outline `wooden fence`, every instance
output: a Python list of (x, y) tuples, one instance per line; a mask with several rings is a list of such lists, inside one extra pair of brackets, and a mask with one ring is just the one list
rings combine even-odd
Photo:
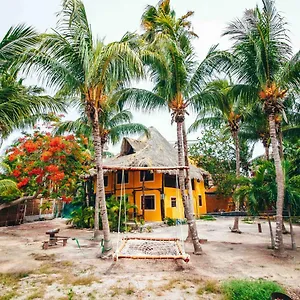
[(63, 204), (61, 200), (53, 199), (35, 199), (7, 208), (0, 211), (0, 226), (6, 226), (17, 225), (21, 224), (25, 221), (32, 221), (55, 218), (56, 216), (60, 216), (62, 209)]

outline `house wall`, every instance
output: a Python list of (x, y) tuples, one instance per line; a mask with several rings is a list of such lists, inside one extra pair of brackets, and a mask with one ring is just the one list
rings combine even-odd
[[(163, 175), (160, 173), (154, 172), (154, 181), (145, 181), (145, 195), (155, 195), (155, 206), (153, 210), (149, 210), (145, 209), (145, 221), (162, 221), (162, 217), (161, 196)], [(175, 188), (164, 187), (164, 207), (163, 212), (166, 217), (182, 219), (184, 218), (184, 211), (181, 199), (180, 190)], [(129, 174), (128, 183), (125, 184), (125, 188), (122, 193), (125, 193), (128, 197), (129, 203), (133, 204), (137, 206), (137, 211), (136, 209), (137, 216), (142, 216), (142, 207), (141, 203), (143, 194), (142, 189), (142, 183), (140, 180), (140, 171), (130, 171)], [(206, 213), (206, 204), (204, 184), (204, 181), (197, 182), (195, 179), (195, 190), (193, 191), (194, 203), (194, 211), (196, 216)], [(117, 184), (116, 173), (114, 172), (110, 172), (105, 175), (108, 176), (108, 183), (105, 189), (106, 195), (115, 195), (116, 197), (121, 196), (121, 184)], [(171, 198), (176, 197), (176, 207), (171, 207)], [(198, 200), (198, 195), (201, 195), (202, 200), (202, 204), (200, 207)], [(133, 216), (133, 211), (131, 213)]]
[[(182, 219), (184, 218), (184, 209), (183, 204), (181, 200), (181, 197), (180, 190), (178, 189), (166, 187), (165, 190), (165, 198), (166, 216), (171, 218)], [(193, 196), (194, 212), (197, 218), (200, 214), (201, 215), (206, 213), (206, 203), (205, 192), (204, 183), (203, 181), (197, 182), (195, 179), (195, 185), (194, 183), (195, 188), (193, 191)], [(172, 197), (176, 197), (176, 202), (177, 206), (175, 207), (171, 207), (171, 199)], [(202, 202), (201, 204), (203, 205), (199, 205), (198, 196), (201, 195)]]
[(234, 203), (232, 199), (232, 197), (228, 196), (226, 197), (217, 193), (216, 192), (216, 188), (214, 187), (206, 191), (206, 200), (207, 212), (215, 212), (226, 211), (226, 212), (235, 210), (234, 209)]

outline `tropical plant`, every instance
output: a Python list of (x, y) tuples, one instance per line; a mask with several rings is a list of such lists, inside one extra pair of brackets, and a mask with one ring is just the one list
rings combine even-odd
[[(132, 117), (133, 119), (132, 113), (128, 110), (121, 109), (118, 105), (113, 105), (104, 110), (99, 115), (99, 124), (102, 150), (104, 151), (104, 146), (108, 143), (112, 143), (113, 145), (120, 141), (121, 137), (125, 135), (138, 133), (143, 132), (148, 133), (147, 129), (144, 125), (136, 123), (131, 123)], [(56, 124), (55, 133), (59, 135), (67, 132), (71, 132), (79, 136), (85, 136), (87, 139), (87, 143), (90, 144), (92, 135), (92, 129), (88, 122), (87, 118), (83, 113), (81, 117), (74, 121), (66, 121), (60, 122)]]
[[(247, 207), (253, 215), (258, 214), (258, 212), (269, 210), (270, 208), (275, 207), (277, 194), (277, 188), (273, 179), (275, 176), (275, 169), (273, 161), (257, 161), (253, 168), (253, 176), (250, 178), (240, 178), (238, 189), (234, 192), (234, 197), (241, 201), (246, 201)], [(285, 197), (284, 208), (294, 214), (299, 211), (300, 203), (300, 174), (295, 172), (297, 166), (287, 160), (282, 162), (285, 179)], [(273, 248), (275, 245), (272, 239), (272, 231), (270, 226), (272, 246)], [(292, 240), (293, 248), (295, 244), (294, 240)]]
[(19, 25), (11, 27), (0, 42), (0, 131), (0, 136), (1, 142), (15, 129), (23, 129), (24, 127), (33, 126), (36, 121), (40, 119), (49, 120), (54, 116), (48, 113), (51, 113), (65, 110), (64, 103), (59, 99), (44, 95), (44, 90), (36, 86), (31, 86), (27, 87), (23, 85), (23, 80), (19, 78), (18, 73), (26, 63), (26, 55), (36, 46), (40, 39), (39, 35), (32, 27), (28, 27), (24, 25)]
[(44, 36), (42, 43), (38, 51), (33, 53), (31, 61), (39, 77), (43, 78), (49, 86), (57, 88), (60, 95), (72, 97), (77, 105), (82, 105), (91, 127), (95, 152), (95, 160), (97, 173), (94, 238), (99, 237), (99, 203), (105, 244), (104, 249), (110, 249), (110, 238), (105, 197), (102, 162), (102, 148), (99, 118), (112, 104), (107, 101), (114, 92), (120, 90), (134, 77), (141, 75), (143, 70), (142, 65), (135, 51), (131, 50), (127, 35), (119, 42), (105, 44), (102, 40), (94, 39), (84, 5), (80, 0), (64, 0), (55, 32)]
[[(277, 202), (275, 250), (275, 254), (282, 255), (284, 251), (282, 232), (282, 226), (283, 220), (282, 216), (284, 196), (284, 179), (279, 150), (276, 129), (276, 119), (282, 115), (284, 116), (284, 102), (286, 95), (293, 92), (293, 88), (300, 84), (300, 69), (299, 52), (292, 57), (292, 50), (286, 28), (286, 23), (283, 17), (278, 13), (273, 0), (263, 0), (263, 9), (258, 7), (246, 11), (242, 19), (238, 19), (230, 23), (223, 35), (229, 36), (234, 43), (232, 48), (232, 52), (227, 54), (227, 59), (223, 59), (223, 66), (223, 70), (229, 70), (232, 75), (240, 84), (236, 86), (235, 91), (250, 101), (256, 101), (261, 105), (269, 124), (269, 130), (272, 149), (272, 153), (275, 163), (276, 171), (277, 193)], [(222, 53), (223, 58), (226, 56), (225, 52)]]
[[(238, 181), (239, 184), (237, 189), (234, 192), (233, 197), (241, 203), (245, 203), (248, 211), (253, 215), (258, 215), (258, 213), (270, 210), (270, 208), (275, 207), (276, 190), (276, 186), (273, 177), (273, 170), (274, 166), (271, 161), (258, 161), (253, 167), (253, 176), (249, 178), (250, 177), (240, 177)], [(271, 243), (273, 249), (275, 245), (272, 228), (269, 216), (267, 213), (269, 227), (270, 231)], [(274, 187), (275, 189), (275, 195), (274, 192)]]
[(17, 198), (21, 195), (21, 193), (17, 186), (16, 182), (10, 179), (1, 179), (0, 182), (0, 204), (3, 203), (7, 203)]
[[(245, 114), (246, 107), (242, 102), (240, 97), (236, 97), (232, 92), (233, 84), (225, 80), (218, 79), (208, 83), (206, 87), (203, 90), (204, 96), (198, 98), (199, 102), (197, 105), (198, 114), (196, 119), (189, 129), (189, 131), (197, 131), (200, 126), (209, 125), (213, 127), (218, 127), (224, 124), (229, 130), (233, 139), (235, 147), (235, 162), (236, 160), (235, 172), (237, 179), (240, 175), (240, 153), (239, 132), (242, 120)], [(235, 216), (234, 224), (231, 231), (240, 233), (239, 226), (239, 218)], [(237, 212), (239, 209), (239, 203), (236, 201), (235, 206)], [(206, 96), (210, 94), (210, 98)]]
[(68, 223), (70, 223), (74, 226), (78, 228), (93, 228), (94, 226), (94, 208), (92, 207), (81, 207), (75, 210), (71, 213), (71, 217), (68, 221)]
[[(206, 127), (206, 129), (201, 131), (199, 140), (189, 147), (190, 158), (197, 166), (207, 170), (211, 174), (214, 184), (217, 188), (217, 192), (224, 195), (232, 195), (235, 186), (228, 184), (229, 178), (235, 177), (235, 156), (234, 147), (232, 139), (228, 134), (224, 134), (224, 130), (222, 128), (216, 129), (217, 128)], [(205, 186), (208, 186), (207, 181)]]
[(6, 72), (8, 70), (13, 67), (14, 68), (18, 66), (24, 62), (24, 57), (26, 53), (36, 46), (40, 39), (39, 35), (33, 27), (27, 26), (24, 24), (20, 24), (10, 28), (0, 42), (0, 73)]
[[(127, 230), (126, 220), (127, 221), (128, 221), (129, 211), (133, 211), (132, 210), (137, 208), (136, 206), (129, 203), (127, 194), (124, 199), (124, 197), (118, 197), (112, 196), (108, 199), (107, 200), (108, 216), (111, 229), (115, 231), (119, 231), (122, 232)], [(120, 201), (122, 202), (121, 205), (121, 213), (120, 210)], [(120, 215), (120, 220), (119, 218)]]
[(5, 71), (5, 73), (0, 74), (0, 136), (1, 142), (16, 129), (23, 129), (34, 126), (38, 120), (51, 121), (58, 120), (54, 113), (60, 112), (65, 110), (65, 106), (62, 100), (41, 94), (45, 91), (41, 88), (36, 86), (31, 86), (27, 87), (23, 85), (22, 79), (17, 79), (17, 73), (12, 74)]
[(73, 135), (62, 137), (59, 136), (53, 137), (49, 134), (43, 134), (36, 132), (33, 136), (29, 135), (19, 139), (20, 140), (7, 151), (7, 155), (4, 161), (10, 168), (10, 174), (7, 174), (7, 178), (16, 181), (17, 187), (21, 193), (21, 197), (10, 202), (0, 205), (0, 210), (11, 205), (15, 205), (24, 201), (29, 197), (35, 198), (44, 196), (51, 197), (60, 197), (66, 202), (70, 202), (75, 191), (80, 177), (89, 167), (90, 157), (88, 153), (82, 148)]
[[(132, 205), (128, 202), (128, 198), (129, 197), (125, 196), (125, 200), (112, 196), (106, 200), (107, 204), (108, 218), (111, 230), (118, 231), (122, 232), (128, 230), (125, 223), (126, 219), (125, 214), (128, 217), (130, 209), (131, 210), (137, 207)], [(68, 222), (79, 228), (92, 228), (94, 225), (94, 208), (90, 207), (81, 207), (75, 210), (71, 214), (71, 219), (68, 220)], [(119, 221), (120, 203), (121, 199), (122, 203), (120, 218), (120, 222)], [(125, 207), (124, 205), (125, 202)], [(120, 223), (120, 227), (119, 226)]]

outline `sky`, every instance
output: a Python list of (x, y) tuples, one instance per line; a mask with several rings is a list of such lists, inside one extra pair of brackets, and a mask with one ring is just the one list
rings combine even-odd
[[(230, 47), (230, 43), (227, 38), (221, 36), (222, 32), (228, 23), (236, 18), (240, 18), (246, 9), (261, 5), (261, 1), (255, 0), (171, 0), (171, 6), (176, 12), (177, 16), (183, 15), (188, 11), (194, 11), (195, 13), (191, 19), (194, 31), (200, 37), (194, 41), (194, 45), (199, 61), (203, 59), (211, 46), (218, 43), (220, 49), (226, 49)], [(108, 1), (90, 0), (82, 0), (86, 8), (88, 18), (92, 28), (94, 37), (105, 38), (106, 43), (118, 40), (128, 31), (133, 32), (135, 31), (140, 32), (140, 18), (147, 5), (156, 5), (158, 0), (112, 0)], [(62, 0), (0, 0), (1, 6), (0, 31), (0, 40), (5, 34), (9, 27), (21, 23), (25, 23), (34, 27), (40, 32), (51, 32), (51, 28), (55, 28), (56, 22), (56, 14), (60, 9)], [(300, 0), (276, 0), (276, 6), (288, 23), (294, 53), (300, 49), (300, 20), (299, 16), (300, 6)], [(147, 126), (155, 126), (168, 141), (176, 141), (176, 131), (175, 124), (171, 126), (169, 112), (162, 112), (148, 113), (134, 112), (134, 118), (133, 122), (141, 123)], [(76, 119), (77, 113), (72, 109), (66, 117), (68, 119)], [(41, 84), (34, 76), (26, 81), (29, 84)], [(188, 126), (194, 121), (195, 115), (191, 114), (186, 121)], [(254, 156), (263, 153), (262, 147), (257, 146), (255, 150)], [(199, 137), (199, 133), (193, 133), (188, 136), (191, 141)], [(3, 147), (9, 145), (16, 135), (14, 135), (3, 143)], [(137, 87), (149, 88), (152, 86), (147, 83), (143, 83)], [(114, 147), (113, 152), (118, 152), (118, 148)]]

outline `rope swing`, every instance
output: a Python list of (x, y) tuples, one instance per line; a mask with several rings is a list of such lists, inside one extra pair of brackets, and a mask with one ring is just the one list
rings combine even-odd
[[(121, 220), (122, 206), (122, 201), (124, 205), (125, 229), (126, 229), (127, 216), (126, 215), (126, 198), (125, 183), (124, 168), (122, 171), (122, 180), (121, 182), (120, 197), (118, 223), (117, 247), (114, 256), (115, 262), (120, 258), (143, 259), (175, 259), (173, 260), (181, 259), (186, 262), (189, 262), (190, 258), (188, 254), (185, 253), (184, 246), (184, 240), (182, 226), (182, 220), (184, 215), (182, 209), (183, 205), (182, 201), (178, 201), (179, 219), (177, 219), (175, 229), (177, 234), (179, 225), (180, 227), (181, 237), (172, 238), (154, 237), (125, 237), (120, 241)], [(176, 187), (177, 191), (176, 199), (180, 199), (178, 174), (176, 172)]]

